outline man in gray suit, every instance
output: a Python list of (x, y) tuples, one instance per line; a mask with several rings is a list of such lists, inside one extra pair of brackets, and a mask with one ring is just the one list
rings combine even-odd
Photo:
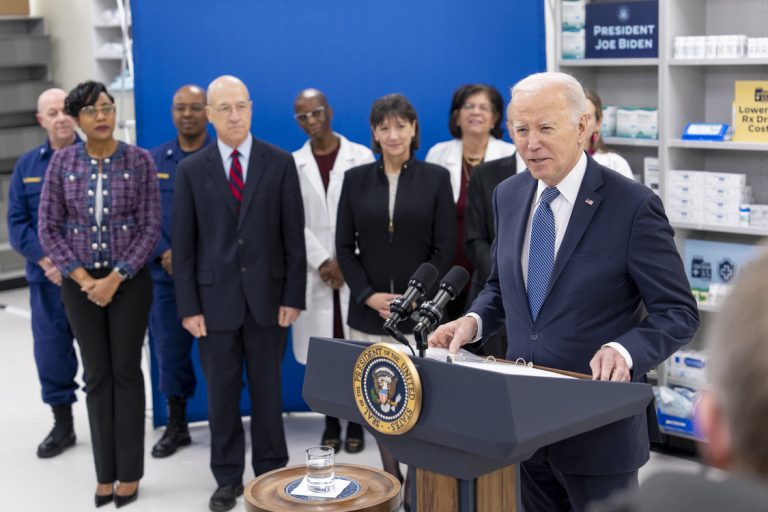
[(221, 76), (208, 86), (206, 112), (217, 133), (217, 142), (179, 162), (175, 184), (172, 247), (175, 288), (179, 314), (186, 329), (199, 340), (200, 358), (207, 383), (209, 420), (211, 432), (211, 468), (218, 486), (209, 503), (211, 511), (224, 511), (233, 508), (242, 491), (245, 442), (239, 406), (244, 362), (251, 399), (252, 465), (256, 476), (286, 465), (288, 458), (282, 421), (280, 369), (288, 329), (305, 305), (306, 264), (302, 199), (296, 167), (289, 153), (254, 138), (250, 132), (252, 105), (246, 85), (234, 76)]

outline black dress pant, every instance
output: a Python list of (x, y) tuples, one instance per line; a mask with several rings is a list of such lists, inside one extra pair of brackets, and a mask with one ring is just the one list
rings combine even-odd
[(620, 491), (636, 489), (638, 485), (638, 471), (627, 473), (603, 475), (577, 475), (562, 473), (545, 456), (547, 449), (543, 448), (536, 452), (532, 458), (521, 463), (521, 499), (524, 512), (583, 512), (589, 503), (601, 501)]
[(245, 464), (245, 445), (244, 432), (240, 412), (240, 403), (244, 364), (251, 401), (251, 423), (252, 467), (256, 476), (284, 466), (289, 461), (283, 425), (281, 390), (281, 364), (287, 337), (287, 329), (277, 326), (263, 327), (256, 324), (250, 314), (246, 313), (243, 327), (234, 331), (208, 331), (208, 336), (198, 340), (200, 358), (207, 385), (209, 423), (211, 434), (211, 458), (210, 467), (218, 485), (241, 485)]
[[(87, 407), (98, 483), (107, 484), (116, 481), (136, 481), (143, 476), (145, 405), (145, 391), (141, 363), (142, 349), (152, 297), (152, 285), (148, 270), (144, 267), (136, 276), (121, 283), (110, 304), (103, 308), (91, 302), (75, 281), (64, 278), (62, 285), (62, 299), (83, 359)], [(94, 270), (89, 273), (96, 279), (105, 276), (112, 270)]]

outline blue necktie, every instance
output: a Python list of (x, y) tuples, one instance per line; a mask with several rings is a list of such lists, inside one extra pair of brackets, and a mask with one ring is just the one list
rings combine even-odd
[(538, 206), (533, 217), (531, 231), (528, 266), (527, 289), (529, 306), (532, 319), (536, 320), (545, 298), (554, 264), (555, 242), (555, 222), (550, 203), (560, 194), (556, 187), (548, 187), (543, 192)]

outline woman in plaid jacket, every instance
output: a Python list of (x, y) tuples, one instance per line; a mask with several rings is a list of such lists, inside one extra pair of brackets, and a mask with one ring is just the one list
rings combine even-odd
[(113, 136), (116, 118), (114, 100), (102, 83), (88, 81), (80, 84), (65, 99), (65, 112), (74, 118), (87, 139), (56, 153), (49, 164), (41, 196), (39, 215), (39, 235), (43, 248), (65, 278), (62, 284), (62, 299), (82, 355), (87, 396), (86, 400), (98, 483), (95, 496), (96, 507), (114, 500), (119, 507), (137, 499), (139, 479), (143, 476), (145, 398), (143, 376), (140, 366), (142, 345), (152, 298), (150, 276), (144, 265), (160, 234), (161, 210), (156, 167), (150, 155), (143, 149), (117, 141)]

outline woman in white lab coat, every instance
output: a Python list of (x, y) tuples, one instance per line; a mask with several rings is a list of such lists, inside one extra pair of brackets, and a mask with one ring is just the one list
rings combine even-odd
[[(461, 87), (454, 92), (451, 103), (448, 127), (454, 139), (436, 144), (429, 150), (425, 161), (445, 167), (449, 170), (454, 201), (456, 205), (457, 226), (456, 253), (453, 264), (462, 266), (472, 273), (474, 267), (463, 252), (464, 230), (464, 215), (468, 198), (468, 187), (473, 169), (479, 164), (509, 156), (515, 153), (515, 145), (501, 140), (502, 134), (503, 101), (498, 91), (492, 86), (481, 84), (469, 84)], [(464, 313), (468, 290), (467, 286), (460, 295), (447, 305), (448, 320), (456, 319)], [(525, 166), (518, 166), (521, 171)]]
[(603, 108), (601, 99), (595, 91), (585, 89), (585, 94), (587, 98), (587, 111), (589, 122), (587, 127), (588, 137), (588, 152), (596, 162), (623, 175), (628, 178), (634, 180), (634, 176), (628, 163), (623, 157), (616, 153), (609, 150), (602, 138), (601, 133), (603, 114)]

